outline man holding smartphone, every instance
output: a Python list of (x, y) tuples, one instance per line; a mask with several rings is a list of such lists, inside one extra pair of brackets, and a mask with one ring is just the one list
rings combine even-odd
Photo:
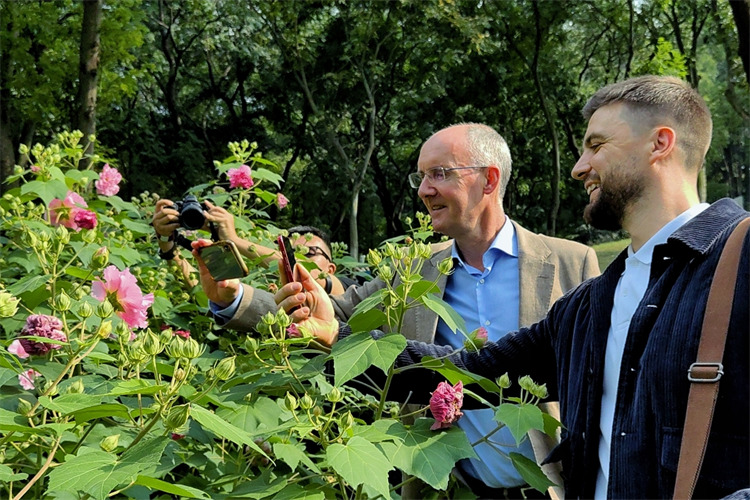
[[(544, 317), (553, 301), (586, 279), (599, 274), (597, 258), (592, 249), (571, 241), (534, 234), (509, 219), (503, 209), (503, 196), (511, 174), (511, 155), (505, 140), (489, 126), (478, 124), (460, 124), (438, 131), (423, 144), (418, 161), (418, 170), (408, 178), (427, 208), (435, 230), (454, 239), (433, 246), (433, 255), (422, 268), (423, 279), (436, 281), (444, 299), (463, 317), (469, 330), (484, 326), (489, 331), (489, 340), (497, 340), (508, 332), (533, 323)], [(491, 438), (496, 444), (483, 444), (474, 449), (481, 458), (459, 462), (458, 474), (475, 495), (484, 498), (518, 498), (533, 495), (508, 459), (496, 450), (499, 446), (504, 452), (517, 451), (534, 460), (531, 448), (527, 442), (520, 449), (498, 445), (514, 441), (505, 428)], [(250, 330), (265, 312), (276, 309), (274, 299), (266, 292), (233, 284), (222, 289), (210, 299), (233, 305), (225, 327), (240, 330)], [(462, 341), (431, 311), (421, 307), (407, 311), (402, 332), (409, 339), (432, 343), (461, 345)], [(350, 317), (357, 304), (386, 285), (377, 279), (349, 290), (342, 296), (332, 298), (336, 316), (343, 321)], [(470, 436), (482, 436), (496, 428), (491, 414), (479, 409), (479, 413), (469, 412), (460, 424)], [(449, 276), (440, 275), (436, 266), (446, 258), (454, 258), (454, 272)], [(548, 451), (539, 434), (533, 436), (538, 457), (544, 458)], [(548, 467), (544, 470), (557, 485), (563, 483), (555, 471)], [(401, 491), (404, 498), (419, 498), (419, 491)]]

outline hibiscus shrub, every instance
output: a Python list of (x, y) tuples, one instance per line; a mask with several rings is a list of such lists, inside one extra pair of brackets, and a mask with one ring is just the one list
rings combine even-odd
[[(0, 199), (0, 394), (0, 487), (8, 498), (271, 498), (393, 497), (399, 491), (388, 480), (394, 468), (417, 477), (436, 490), (446, 490), (454, 462), (473, 453), (465, 434), (449, 424), (460, 416), (461, 382), (436, 389), (431, 405), (436, 418), (424, 417), (409, 426), (395, 419), (404, 410), (387, 399), (387, 387), (374, 391), (378, 398), (360, 392), (351, 381), (374, 365), (390, 376), (404, 337), (392, 333), (375, 342), (365, 331), (385, 323), (396, 332), (408, 307), (430, 307), (461, 332), (462, 320), (431, 292), (433, 285), (421, 281), (419, 270), (430, 249), (421, 243), (398, 246), (390, 244), (370, 254), (369, 261), (387, 282), (397, 273), (404, 285), (390, 288), (362, 304), (351, 323), (359, 333), (335, 345), (331, 356), (312, 346), (310, 338), (291, 323), (285, 312), (269, 312), (249, 335), (222, 330), (208, 317), (208, 301), (193, 277), (156, 256), (157, 246), (150, 220), (157, 196), (146, 193), (127, 202), (117, 196), (122, 177), (112, 162), (93, 156), (86, 169), (79, 169), (85, 147), (81, 133), (62, 133), (54, 144), (21, 149), (33, 162), (29, 169), (18, 168), (10, 182), (20, 181)], [(273, 203), (282, 210), (290, 201), (281, 193), (277, 168), (257, 153), (254, 143), (230, 143), (230, 157), (215, 164), (217, 179), (190, 192), (226, 207), (237, 216), (238, 233), (246, 238), (269, 246), (279, 231), (266, 212)], [(529, 428), (556, 428), (535, 406), (545, 391), (527, 380), (521, 382), (521, 397), (498, 406), (498, 422), (508, 422), (519, 441)], [(448, 365), (432, 362), (450, 381), (479, 382), (500, 394), (509, 381), (481, 381)], [(542, 490), (548, 486), (537, 467), (520, 461), (519, 466), (531, 484)], [(256, 267), (245, 281), (266, 288), (276, 278)], [(466, 336), (474, 349), (483, 346), (482, 331)], [(331, 357), (335, 366), (335, 378), (324, 375)], [(418, 234), (428, 233), (425, 219)]]

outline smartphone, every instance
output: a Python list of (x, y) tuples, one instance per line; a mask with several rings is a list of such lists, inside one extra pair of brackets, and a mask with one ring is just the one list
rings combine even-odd
[(281, 255), (282, 267), (287, 283), (294, 281), (293, 276), (293, 269), (296, 263), (296, 260), (294, 256), (294, 250), (287, 237), (280, 235), (277, 238), (278, 249)]
[(249, 271), (244, 261), (235, 244), (230, 241), (218, 241), (209, 246), (201, 247), (198, 251), (214, 281), (218, 281), (243, 277), (247, 276)]

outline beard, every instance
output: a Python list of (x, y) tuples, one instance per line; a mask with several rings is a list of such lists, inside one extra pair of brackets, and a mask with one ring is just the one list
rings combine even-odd
[(629, 169), (633, 168), (632, 164), (627, 166), (623, 165), (614, 166), (611, 171), (620, 173), (610, 177), (607, 182), (600, 185), (597, 199), (588, 204), (584, 210), (584, 220), (593, 227), (597, 229), (614, 231), (622, 229), (622, 224), (626, 211), (630, 205), (642, 196), (645, 186), (643, 177), (632, 174), (622, 174)]

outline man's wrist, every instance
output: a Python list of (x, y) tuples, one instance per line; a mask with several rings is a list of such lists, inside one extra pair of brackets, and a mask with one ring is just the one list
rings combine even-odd
[(158, 233), (157, 234), (158, 240), (162, 242), (167, 242), (174, 241), (175, 237), (174, 232), (167, 236), (165, 236)]
[(175, 258), (176, 254), (177, 245), (173, 244), (168, 250), (164, 251), (160, 249), (158, 254), (161, 259), (166, 260), (171, 260)]

